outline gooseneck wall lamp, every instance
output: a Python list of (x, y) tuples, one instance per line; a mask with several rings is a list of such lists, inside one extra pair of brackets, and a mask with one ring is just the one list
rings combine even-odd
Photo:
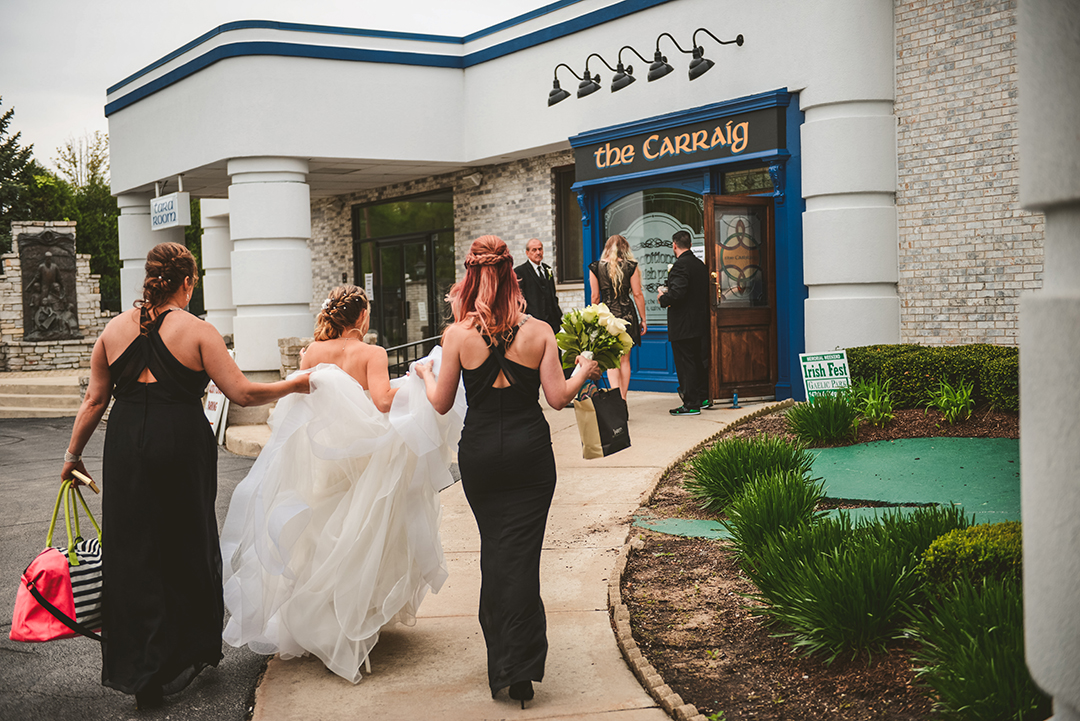
[[(600, 88), (600, 75), (590, 75), (589, 63), (593, 57), (597, 58), (610, 70), (614, 72), (610, 91), (615, 92), (632, 84), (635, 80), (632, 66), (622, 63), (622, 52), (629, 49), (645, 63), (649, 61), (630, 45), (625, 45), (620, 50), (617, 57), (617, 65), (613, 68), (599, 53), (592, 53), (587, 57), (583, 76), (577, 75), (567, 63), (559, 63), (555, 68), (552, 89), (549, 93), (548, 106), (556, 104), (570, 96), (569, 92), (561, 88), (557, 76), (558, 68), (565, 67), (580, 81), (576, 97), (581, 98), (591, 94)], [(661, 78), (672, 72), (673, 68), (660, 50), (660, 40), (667, 36), (681, 53), (693, 55), (689, 67), (689, 79), (693, 80), (701, 76), (714, 66), (715, 62), (704, 57), (704, 48), (697, 44), (697, 33), (704, 32), (721, 45), (734, 44), (741, 47), (744, 43), (743, 35), (739, 34), (734, 40), (724, 41), (702, 26), (693, 32), (691, 44), (692, 49), (685, 50), (670, 33), (666, 32), (657, 37), (653, 61), (650, 65), (647, 78), (650, 82)]]

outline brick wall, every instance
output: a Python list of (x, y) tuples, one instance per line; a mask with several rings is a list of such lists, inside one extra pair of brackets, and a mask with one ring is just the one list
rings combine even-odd
[[(555, 192), (552, 168), (573, 163), (573, 151), (563, 151), (503, 164), (472, 168), (455, 173), (384, 187), (369, 191), (313, 201), (311, 251), (313, 270), (313, 288), (312, 311), (316, 312), (329, 290), (340, 283), (343, 272), (353, 279), (351, 209), (354, 205), (389, 200), (448, 188), (453, 190), (456, 266), (460, 275), (464, 258), (472, 239), (487, 234), (499, 235), (506, 242), (517, 264), (525, 261), (524, 249), (526, 242), (533, 237), (539, 238), (545, 245), (545, 261), (554, 266)], [(582, 283), (560, 286), (560, 301), (564, 309), (582, 306)], [(483, 179), (478, 187), (464, 178), (479, 172)]]
[(1017, 117), (1016, 0), (895, 0), (896, 62), (896, 112), (898, 120), (898, 187), (896, 199), (899, 228), (899, 293), (901, 301), (901, 341), (933, 345), (978, 342), (1015, 345), (1018, 341), (1018, 300), (1021, 293), (1041, 288), (1043, 261), (1043, 215), (1020, 210), (1018, 203), (1019, 175)]

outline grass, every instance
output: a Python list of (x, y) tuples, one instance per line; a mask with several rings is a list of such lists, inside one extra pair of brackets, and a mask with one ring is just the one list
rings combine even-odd
[(804, 446), (781, 438), (764, 435), (758, 438), (731, 438), (723, 440), (700, 453), (687, 463), (684, 486), (706, 511), (721, 513), (750, 481), (757, 477), (779, 472), (790, 472), (804, 477), (809, 475), (814, 457)]
[(855, 406), (853, 395), (850, 391), (841, 391), (833, 393), (826, 393), (816, 396), (808, 402), (794, 405), (787, 412), (785, 418), (788, 429), (803, 443), (813, 446), (825, 445), (848, 439), (854, 440), (857, 434), (859, 414)]

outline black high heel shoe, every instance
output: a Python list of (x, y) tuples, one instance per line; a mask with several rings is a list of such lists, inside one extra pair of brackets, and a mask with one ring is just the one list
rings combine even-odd
[(163, 706), (163, 690), (161, 686), (147, 687), (135, 694), (136, 704), (137, 710), (146, 710), (159, 708)]
[(508, 689), (508, 694), (511, 699), (520, 700), (522, 709), (525, 709), (525, 702), (534, 699), (534, 692), (531, 680), (526, 680), (511, 684)]

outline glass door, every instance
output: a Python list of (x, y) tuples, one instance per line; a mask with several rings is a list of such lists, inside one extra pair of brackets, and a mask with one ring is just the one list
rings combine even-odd
[(372, 327), (378, 334), (379, 344), (389, 348), (426, 339), (434, 335), (430, 257), (430, 246), (426, 238), (376, 244), (377, 268), (375, 282), (376, 297), (373, 302)]
[(776, 327), (775, 261), (772, 199), (752, 196), (734, 197), (707, 195), (706, 201), (705, 253), (711, 279), (712, 315), (710, 393), (712, 398), (730, 398), (736, 390), (743, 397), (773, 396), (778, 378)]

